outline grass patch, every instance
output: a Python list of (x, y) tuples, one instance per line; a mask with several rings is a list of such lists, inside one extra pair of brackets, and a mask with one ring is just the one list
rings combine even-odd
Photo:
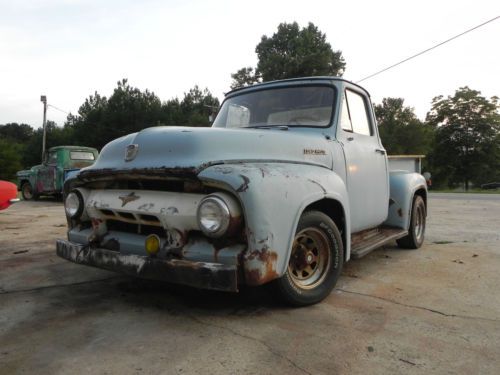
[(453, 193), (462, 194), (466, 193), (485, 194), (500, 194), (500, 190), (498, 189), (487, 190), (481, 189), (469, 189), (469, 191), (452, 189), (429, 189), (429, 192), (434, 193)]

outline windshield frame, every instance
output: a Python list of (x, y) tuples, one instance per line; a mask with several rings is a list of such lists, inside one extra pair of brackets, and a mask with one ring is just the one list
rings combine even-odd
[[(324, 129), (332, 127), (336, 113), (337, 107), (337, 101), (339, 94), (338, 87), (334, 84), (322, 81), (316, 82), (299, 83), (297, 82), (277, 85), (258, 87), (258, 85), (246, 87), (239, 90), (233, 94), (228, 95), (224, 100), (221, 105), (214, 121), (212, 127), (216, 128), (235, 129), (256, 129), (291, 128), (305, 128)], [(333, 96), (331, 104), (331, 112), (329, 122), (325, 125), (293, 125), (287, 124), (265, 125), (261, 125), (238, 127), (217, 126), (216, 121), (222, 109), (228, 100), (236, 97), (259, 92), (271, 90), (279, 90), (295, 88), (303, 88), (306, 87), (327, 87), (333, 90)]]

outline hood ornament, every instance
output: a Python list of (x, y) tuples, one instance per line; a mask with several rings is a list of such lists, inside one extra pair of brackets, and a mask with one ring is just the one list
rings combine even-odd
[(135, 196), (135, 192), (132, 192), (127, 195), (123, 195), (118, 197), (122, 202), (122, 206), (120, 207), (124, 207), (127, 203), (140, 199), (140, 197), (136, 195)]
[(128, 161), (126, 162), (133, 160), (136, 156), (138, 152), (139, 146), (138, 144), (131, 144), (126, 147), (125, 157), (125, 161)]

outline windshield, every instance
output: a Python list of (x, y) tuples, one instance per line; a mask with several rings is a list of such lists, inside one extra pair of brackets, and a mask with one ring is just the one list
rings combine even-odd
[(283, 126), (300, 126), (327, 127), (331, 122), (334, 98), (334, 88), (327, 86), (301, 86), (299, 87), (292, 87), (268, 89), (246, 93), (229, 98), (224, 102), (214, 122), (213, 127), (240, 128)]

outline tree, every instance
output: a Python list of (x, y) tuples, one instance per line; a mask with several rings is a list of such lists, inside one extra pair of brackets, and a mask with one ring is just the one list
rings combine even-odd
[(208, 90), (201, 91), (197, 85), (188, 92), (184, 94), (184, 98), (180, 104), (180, 107), (184, 116), (184, 121), (178, 125), (201, 126), (210, 126), (209, 116), (218, 110), (219, 102), (217, 98), (214, 98)]
[(345, 62), (340, 51), (333, 51), (332, 47), (326, 40), (326, 34), (322, 33), (313, 23), (309, 23), (307, 27), (301, 29), (296, 21), (292, 23), (281, 23), (278, 27), (278, 31), (270, 37), (263, 35), (255, 50), (258, 58), (258, 63), (256, 68), (249, 67), (243, 68), (232, 74), (233, 81), (230, 88), (236, 88), (253, 84), (260, 81), (267, 81), (297, 77), (326, 75), (331, 76), (342, 76), (345, 69)]
[(433, 158), (437, 168), (437, 176), (443, 181), (447, 181), (449, 186), (454, 186), (458, 183), (463, 183), (467, 191), (471, 182), (476, 185), (500, 178), (500, 115), (498, 111), (498, 97), (493, 97), (489, 99), (483, 97), (479, 91), (473, 90), (468, 87), (462, 87), (457, 90), (454, 95), (446, 98), (439, 96), (433, 99), (431, 111), (427, 114), (427, 120), (429, 124), (436, 126), (436, 140)]
[[(28, 168), (41, 163), (42, 144), (43, 134), (43, 129), (41, 127), (33, 131), (33, 134), (29, 140), (25, 143), (22, 158), (22, 163), (24, 168)], [(48, 120), (46, 124), (46, 150), (54, 146), (67, 145), (74, 145), (71, 130), (67, 127), (59, 127), (54, 121)]]
[(379, 127), (379, 131), (382, 142), (388, 153), (393, 155), (402, 154), (421, 154), (425, 155), (429, 153), (432, 147), (433, 136), (434, 136), (433, 128), (419, 120), (416, 116), (413, 108), (404, 105), (404, 99), (400, 98), (384, 98), (381, 104), (375, 105), (374, 109)]
[(16, 172), (22, 169), (22, 165), (21, 161), (23, 153), (23, 148), (20, 144), (10, 141), (6, 139), (0, 138), (0, 180), (14, 180)]
[(156, 125), (161, 118), (161, 101), (155, 94), (147, 90), (142, 91), (129, 85), (127, 80), (123, 78), (117, 85), (109, 99), (96, 93), (88, 98), (78, 110), (79, 116), (73, 117), (66, 123), (70, 127), (74, 127), (74, 136), (82, 145), (100, 148), (113, 139), (141, 130), (146, 127)]
[(33, 129), (29, 124), (8, 123), (4, 125), (0, 125), (0, 137), (6, 139), (8, 138), (15, 142), (19, 143), (23, 143), (28, 141), (33, 134)]
[(128, 80), (124, 79), (117, 83), (112, 95), (108, 98), (97, 93), (86, 99), (79, 109), (78, 116), (70, 115), (64, 129), (67, 133), (72, 134), (72, 141), (82, 145), (95, 147), (100, 149), (107, 143), (114, 139), (153, 126), (166, 125), (210, 126), (208, 118), (213, 109), (219, 107), (219, 101), (206, 89), (202, 91), (196, 86), (187, 93), (185, 93), (182, 102), (175, 98), (164, 103), (153, 93), (148, 90), (142, 91), (129, 85)]

